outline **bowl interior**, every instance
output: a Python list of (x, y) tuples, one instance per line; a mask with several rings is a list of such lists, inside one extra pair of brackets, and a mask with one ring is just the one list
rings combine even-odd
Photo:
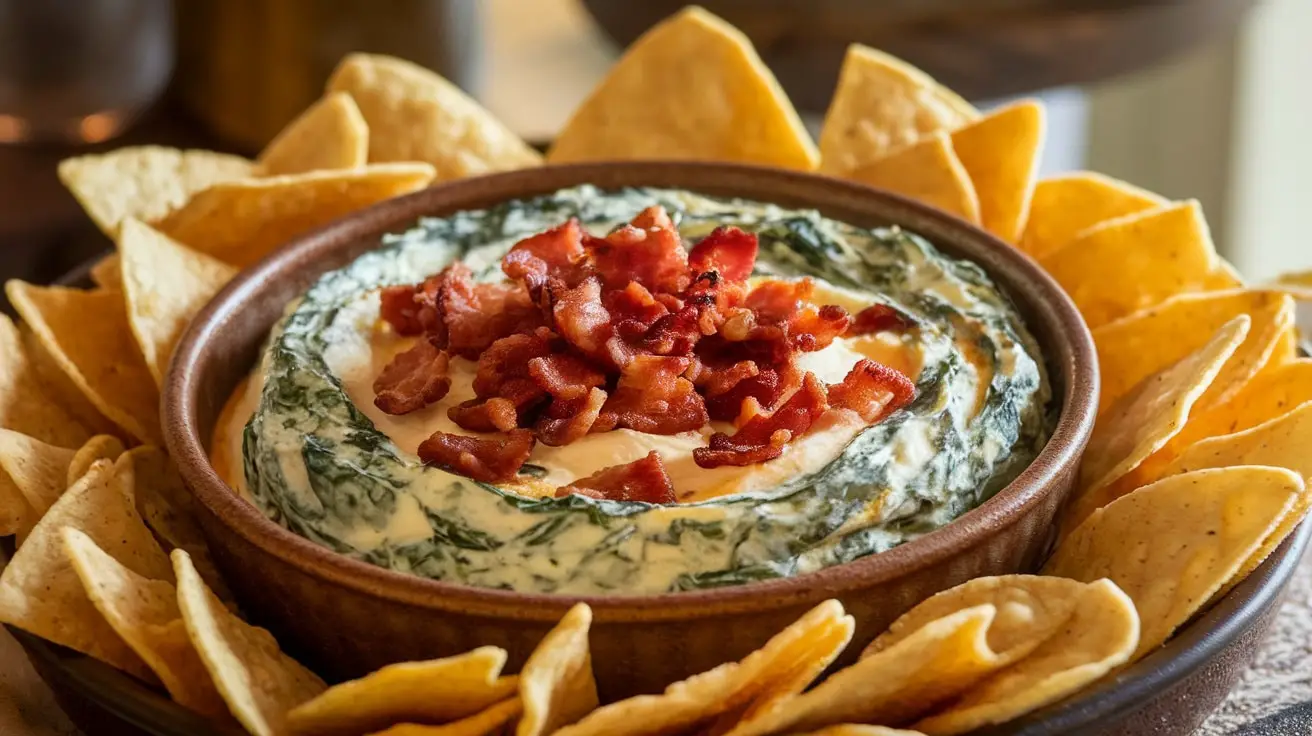
[[(856, 184), (819, 176), (751, 166), (682, 162), (650, 162), (556, 166), (498, 174), (439, 186), (372, 207), (295, 241), (239, 276), (197, 317), (177, 350), (164, 390), (164, 420), (169, 450), (198, 499), (229, 531), (309, 572), (341, 584), (419, 605), (437, 595), (489, 613), (502, 612), (506, 603), (518, 603), (516, 616), (534, 620), (555, 620), (573, 601), (586, 600), (603, 619), (611, 611), (651, 621), (677, 619), (713, 600), (720, 615), (752, 610), (765, 598), (780, 606), (854, 589), (913, 572), (967, 550), (980, 538), (1004, 527), (1044, 496), (1077, 461), (1092, 429), (1098, 389), (1097, 366), (1091, 337), (1073, 304), (1042, 270), (1017, 251), (974, 226), (907, 199)], [(286, 306), (325, 273), (378, 246), (381, 235), (405, 229), (420, 217), (486, 207), (509, 199), (547, 193), (586, 182), (607, 189), (640, 186), (681, 188), (716, 196), (737, 197), (820, 211), (825, 216), (863, 226), (899, 225), (923, 236), (944, 252), (979, 264), (1014, 302), (1044, 352), (1059, 415), (1049, 442), (1029, 468), (990, 500), (941, 529), (891, 550), (806, 575), (727, 588), (650, 596), (548, 596), (475, 588), (404, 575), (338, 555), (278, 526), (232, 492), (217, 475), (207, 457), (213, 426), (228, 396), (256, 362), (265, 337)]]

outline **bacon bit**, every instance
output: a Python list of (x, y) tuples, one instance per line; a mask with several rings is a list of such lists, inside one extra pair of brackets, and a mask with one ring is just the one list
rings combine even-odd
[(442, 316), (448, 332), (449, 350), (469, 359), (475, 359), (497, 339), (520, 331), (533, 329), (543, 323), (542, 314), (522, 285), (503, 283), (469, 285), (465, 282), (455, 281), (442, 292)]
[(677, 503), (675, 491), (658, 452), (653, 450), (643, 458), (627, 464), (608, 467), (596, 473), (557, 490), (556, 496), (561, 497), (576, 494), (598, 499), (666, 505)]
[(669, 308), (638, 282), (632, 281), (623, 289), (606, 292), (603, 298), (603, 303), (613, 318), (616, 333), (627, 339), (636, 339), (644, 335), (651, 326), (670, 312)]
[(699, 363), (699, 369), (697, 373), (692, 379), (696, 385), (709, 400), (728, 392), (736, 387), (743, 381), (758, 376), (760, 371), (756, 363), (750, 360), (742, 360), (725, 367), (714, 367), (705, 363)]
[(721, 421), (736, 421), (742, 412), (744, 402), (752, 398), (760, 407), (768, 410), (776, 406), (781, 398), (793, 392), (801, 384), (802, 376), (794, 361), (790, 358), (784, 363), (773, 365), (767, 362), (755, 362), (758, 368), (757, 375), (741, 379), (731, 388), (720, 394), (706, 397), (706, 405), (709, 416), (713, 419)]
[(504, 384), (515, 379), (531, 380), (528, 365), (532, 359), (552, 355), (557, 346), (553, 344), (555, 336), (548, 329), (540, 327), (530, 333), (513, 334), (496, 340), (479, 357), (475, 376), (472, 385), (476, 396), (482, 398), (507, 395), (502, 389)]
[(756, 234), (747, 232), (735, 227), (722, 226), (715, 229), (692, 248), (688, 258), (690, 268), (693, 274), (701, 274), (710, 271), (715, 271), (724, 279), (731, 281), (743, 281), (749, 277), (754, 267), (758, 252), (758, 239)]
[(662, 229), (673, 230), (673, 222), (664, 208), (658, 205), (654, 205), (646, 208), (631, 220), (631, 224), (635, 227), (643, 230)]
[(868, 424), (874, 424), (907, 405), (914, 399), (916, 391), (914, 383), (899, 371), (869, 359), (861, 359), (840, 383), (828, 387), (828, 402), (835, 407), (851, 410), (857, 414)]
[(789, 331), (794, 347), (802, 352), (814, 352), (829, 346), (835, 338), (842, 336), (848, 327), (851, 318), (845, 309), (836, 305), (827, 305), (817, 308), (809, 305), (793, 316), (790, 322)]
[(763, 322), (786, 323), (812, 300), (814, 292), (814, 283), (809, 277), (794, 281), (788, 281), (773, 279), (760, 283), (746, 295), (745, 306), (756, 313), (758, 321)]
[(560, 446), (568, 444), (584, 437), (591, 431), (607, 399), (607, 393), (599, 387), (590, 389), (585, 397), (571, 400), (556, 400), (549, 404), (543, 416), (539, 418), (535, 426), (538, 438), (545, 444), (551, 446)]
[(709, 421), (702, 396), (696, 392), (693, 383), (681, 375), (692, 363), (689, 358), (639, 355), (624, 367), (615, 392), (610, 396), (593, 428), (593, 432), (621, 428), (655, 434), (671, 434), (699, 429)]
[(642, 338), (641, 343), (643, 347), (653, 354), (664, 356), (685, 356), (691, 354), (696, 344), (703, 335), (700, 323), (700, 313), (696, 307), (688, 306), (676, 313), (662, 317), (654, 323)]
[(562, 291), (554, 306), (554, 314), (557, 330), (568, 343), (589, 356), (596, 358), (606, 356), (605, 345), (612, 333), (611, 316), (601, 301), (601, 283), (596, 277), (590, 277), (576, 287)]
[(498, 435), (479, 437), (457, 435), (439, 431), (434, 433), (418, 446), (418, 455), (425, 464), (481, 482), (504, 482), (513, 479), (531, 453), (536, 441), (531, 431), (526, 429), (515, 429)]
[(530, 359), (527, 364), (527, 372), (536, 385), (557, 400), (569, 400), (580, 399), (586, 396), (592, 388), (602, 386), (606, 381), (606, 375), (580, 358), (566, 353), (559, 353)]
[(511, 280), (524, 281), (531, 291), (533, 282), (545, 284), (548, 279), (556, 279), (568, 286), (575, 286), (587, 276), (590, 268), (583, 245), (583, 231), (577, 219), (573, 217), (562, 225), (519, 241), (502, 260), (502, 269)]
[(739, 428), (733, 436), (718, 432), (711, 436), (708, 447), (693, 449), (694, 461), (699, 467), (712, 468), (726, 465), (741, 466), (750, 465), (779, 457), (787, 443), (805, 434), (815, 420), (829, 409), (824, 385), (809, 371), (804, 377), (801, 388), (773, 413), (756, 415)]
[(448, 374), (448, 355), (440, 350), (427, 339), (421, 339), (411, 348), (394, 356), (374, 382), (375, 404), (380, 410), (392, 415), (401, 415), (415, 411), (442, 399), (449, 391), (451, 380)]
[(846, 334), (848, 336), (857, 336), (891, 330), (903, 330), (911, 328), (914, 323), (907, 317), (890, 305), (879, 303), (865, 308), (856, 314), (849, 325)]
[(662, 207), (651, 207), (641, 213), (628, 225), (618, 228), (603, 238), (585, 238), (584, 246), (591, 256), (597, 271), (607, 289), (622, 289), (631, 281), (636, 281), (654, 293), (681, 294), (689, 284), (687, 255), (682, 246), (680, 237)]
[(390, 324), (397, 334), (405, 336), (415, 336), (423, 333), (423, 326), (419, 317), (420, 306), (416, 302), (417, 289), (415, 285), (385, 286), (380, 293), (380, 316)]
[(515, 401), (505, 398), (496, 397), (487, 399), (473, 399), (449, 408), (447, 413), (449, 418), (459, 426), (467, 430), (477, 432), (507, 432), (516, 428), (519, 422), (519, 412)]

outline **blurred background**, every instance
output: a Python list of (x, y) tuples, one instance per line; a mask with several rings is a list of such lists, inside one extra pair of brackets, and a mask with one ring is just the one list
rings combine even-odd
[[(0, 278), (52, 279), (110, 247), (56, 180), (55, 165), (64, 156), (130, 144), (151, 143), (253, 154), (290, 118), (319, 95), (330, 70), (344, 53), (359, 50), (399, 55), (434, 69), (468, 90), (530, 142), (545, 145), (629, 41), (682, 2), (606, 0), (264, 0), (0, 0)], [(857, 40), (904, 57), (984, 108), (1023, 95), (1039, 95), (1049, 104), (1050, 126), (1044, 174), (1089, 167), (1173, 197), (1202, 200), (1220, 251), (1249, 277), (1260, 280), (1286, 269), (1312, 267), (1312, 249), (1305, 245), (1304, 197), (1312, 193), (1312, 6), (1311, 0), (706, 0), (701, 3), (750, 35), (811, 126), (819, 128), (845, 45)]]

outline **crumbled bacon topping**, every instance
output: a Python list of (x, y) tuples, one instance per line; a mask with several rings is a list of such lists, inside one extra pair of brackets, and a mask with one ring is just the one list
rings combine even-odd
[[(664, 435), (700, 430), (712, 420), (734, 422), (737, 432), (717, 432), (693, 456), (699, 466), (746, 465), (773, 459), (831, 409), (873, 424), (911, 401), (915, 387), (906, 376), (873, 361), (863, 359), (841, 383), (828, 387), (798, 367), (798, 354), (823, 349), (839, 337), (913, 326), (909, 319), (889, 305), (872, 305), (853, 316), (840, 306), (816, 304), (811, 280), (764, 279), (749, 285), (758, 252), (758, 236), (734, 227), (719, 227), (687, 249), (667, 212), (652, 206), (603, 237), (590, 236), (575, 219), (518, 242), (501, 261), (505, 282), (478, 282), (469, 268), (458, 262), (415, 285), (387, 287), (380, 292), (380, 316), (398, 335), (419, 337), (413, 348), (396, 356), (375, 382), (376, 404), (389, 414), (413, 411), (441, 399), (449, 391), (448, 354), (477, 361), (473, 398), (447, 410), (448, 417), (464, 430), (489, 434), (472, 437), (436, 432), (420, 446), (420, 457), (427, 463), (486, 482), (503, 482), (515, 476), (537, 441), (554, 447), (576, 441), (589, 434), (621, 429)], [(604, 470), (558, 491), (618, 500), (674, 503), (674, 490), (655, 452), (641, 460)]]

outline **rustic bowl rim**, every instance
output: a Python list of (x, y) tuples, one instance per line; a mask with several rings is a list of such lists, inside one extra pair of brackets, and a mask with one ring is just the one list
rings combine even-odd
[[(702, 162), (655, 161), (569, 164), (499, 173), (441, 184), (358, 211), (292, 241), (235, 277), (195, 318), (178, 345), (163, 386), (161, 411), (166, 444), (191, 492), (228, 532), (316, 579), (398, 603), (437, 610), (456, 607), (468, 613), (525, 621), (554, 621), (574, 602), (588, 602), (598, 620), (650, 623), (725, 616), (798, 605), (860, 591), (880, 583), (908, 576), (966, 551), (1017, 522), (1059, 484), (1064, 474), (1074, 472), (1092, 431), (1098, 400), (1098, 364), (1091, 334), (1073, 302), (1050, 276), (1024, 254), (978, 227), (929, 206), (886, 191), (822, 175), (751, 165)], [(409, 226), (420, 216), (446, 214), (604, 179), (610, 175), (633, 180), (629, 186), (672, 186), (693, 191), (740, 190), (744, 199), (788, 200), (823, 211), (835, 209), (833, 201), (870, 201), (867, 220), (889, 217), (877, 210), (897, 212), (894, 219), (949, 253), (967, 252), (1024, 311), (1026, 301), (1034, 309), (1028, 323), (1045, 352), (1049, 369), (1063, 375), (1058, 418), (1046, 446), (1019, 476), (984, 503), (937, 530), (887, 551), (792, 577), (694, 591), (640, 595), (564, 595), (518, 592), (464, 585), (400, 573), (339, 554), (281, 527), (237, 495), (212, 467), (196, 412), (205, 389), (195, 378), (197, 367), (215, 359), (212, 335), (278, 280), (285, 280), (323, 254)], [(772, 187), (802, 193), (771, 196), (758, 193)]]

